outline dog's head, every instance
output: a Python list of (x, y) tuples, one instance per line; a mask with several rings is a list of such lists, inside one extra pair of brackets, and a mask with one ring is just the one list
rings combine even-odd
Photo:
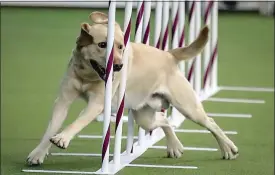
[[(107, 33), (108, 17), (106, 14), (99, 12), (92, 12), (89, 17), (93, 24), (83, 23), (81, 25), (81, 30), (80, 35), (77, 39), (76, 44), (77, 44), (77, 48), (83, 56), (85, 60), (89, 61), (93, 69), (95, 69), (101, 78), (105, 75), (106, 60), (107, 38)], [(125, 48), (124, 43), (124, 38), (123, 33), (119, 25), (115, 22), (114, 47), (114, 54), (113, 71), (120, 71), (123, 65), (122, 60), (122, 56)]]

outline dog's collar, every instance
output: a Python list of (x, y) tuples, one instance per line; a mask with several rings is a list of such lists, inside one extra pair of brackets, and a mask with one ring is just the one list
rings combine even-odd
[(106, 73), (105, 68), (104, 68), (94, 60), (90, 60), (90, 63), (93, 68), (98, 74), (103, 81), (105, 81), (105, 77)]

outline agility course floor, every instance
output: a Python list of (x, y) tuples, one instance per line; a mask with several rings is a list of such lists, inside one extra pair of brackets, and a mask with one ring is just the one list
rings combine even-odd
[[(20, 171), (26, 167), (25, 160), (30, 151), (37, 145), (47, 126), (58, 87), (65, 70), (77, 37), (80, 31), (80, 23), (88, 20), (88, 16), (93, 9), (16, 8), (1, 7), (1, 101), (1, 175), (36, 175), (40, 173), (24, 173)], [(223, 91), (218, 92), (214, 97), (253, 99), (265, 100), (265, 104), (249, 103), (225, 103), (209, 101), (204, 102), (206, 112), (214, 113), (251, 114), (252, 118), (236, 118), (214, 117), (217, 123), (226, 131), (234, 131), (238, 133), (229, 136), (239, 148), (240, 154), (237, 160), (231, 161), (221, 160), (220, 151), (192, 151), (186, 150), (181, 158), (177, 159), (165, 158), (167, 151), (159, 149), (150, 149), (133, 163), (160, 165), (188, 165), (197, 166), (199, 169), (175, 169), (128, 167), (119, 172), (120, 175), (150, 174), (151, 175), (162, 174), (215, 175), (270, 175), (274, 173), (274, 92)], [(219, 85), (234, 86), (241, 86), (274, 87), (274, 36), (273, 19), (259, 16), (252, 13), (219, 13), (219, 46), (218, 51), (219, 59), (218, 63)], [(74, 157), (50, 156), (41, 167), (35, 167), (31, 169), (48, 169), (94, 171), (100, 168), (101, 157)], [(51, 152), (62, 152), (101, 153), (101, 139), (85, 139), (75, 138), (66, 151), (53, 147)], [(198, 147), (219, 148), (216, 142), (210, 134), (183, 133), (177, 133), (178, 137), (186, 147)], [(73, 121), (85, 104), (79, 99), (71, 108), (65, 126)], [(102, 135), (102, 123), (95, 122), (84, 129), (81, 134)], [(186, 120), (180, 129), (204, 129)], [(124, 16), (122, 10), (117, 10), (117, 21), (122, 24)], [(165, 145), (165, 139), (155, 145)], [(125, 141), (122, 147), (123, 151), (125, 147)], [(152, 20), (151, 27), (155, 24)], [(122, 130), (125, 134), (127, 129)]]

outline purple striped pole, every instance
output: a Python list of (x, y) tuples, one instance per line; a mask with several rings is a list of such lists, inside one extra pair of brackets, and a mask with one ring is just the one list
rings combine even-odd
[[(144, 14), (143, 25), (142, 38), (143, 36), (142, 43), (148, 45), (149, 45), (150, 29), (150, 18), (151, 6), (151, 2), (149, 1), (145, 1), (144, 6)], [(143, 133), (143, 131), (138, 133), (141, 134), (138, 136), (142, 136), (146, 134), (145, 130)], [(152, 133), (152, 131), (150, 131), (150, 136)], [(143, 142), (143, 140), (141, 139), (142, 141), (141, 142)], [(142, 144), (144, 143), (140, 143)]]
[[(204, 64), (203, 71), (204, 69), (203, 80), (203, 88), (204, 92), (208, 92), (210, 89), (210, 82), (208, 78), (205, 78), (209, 76), (207, 75), (206, 77), (206, 71), (208, 75), (209, 69), (207, 72), (207, 68), (210, 61), (210, 54), (211, 50), (210, 45), (210, 41), (208, 41), (206, 45), (203, 54), (204, 62), (203, 66)], [(208, 27), (211, 27), (211, 12), (213, 8), (213, 1), (205, 1), (204, 4), (205, 2), (204, 18), (204, 25), (208, 25)], [(210, 31), (212, 31), (211, 28)]]
[[(195, 59), (194, 71), (194, 88), (198, 95), (199, 94), (201, 93), (201, 82), (202, 78), (201, 71), (201, 54), (198, 54)], [(198, 37), (200, 32), (201, 26), (201, 2), (199, 1), (196, 2), (195, 11), (195, 36)]]
[[(143, 0), (139, 0), (138, 2), (137, 13), (136, 23), (135, 36), (135, 42), (137, 43), (141, 43), (142, 39), (142, 33), (143, 23), (144, 9), (144, 5), (145, 5)], [(138, 141), (139, 145), (143, 145), (145, 136), (145, 130), (140, 127), (139, 126)]]
[(110, 133), (110, 123), (111, 109), (112, 89), (112, 83), (113, 63), (114, 55), (113, 50), (114, 38), (114, 34), (116, 7), (116, 1), (109, 1), (108, 23), (107, 49), (106, 62), (107, 63), (106, 68), (105, 90), (105, 94), (104, 115), (104, 119), (103, 134), (102, 155), (102, 166), (101, 171), (105, 173), (106, 172), (108, 172), (109, 156)]
[(143, 23), (142, 38), (143, 36), (142, 43), (148, 45), (149, 45), (150, 28), (150, 18), (151, 6), (151, 2), (149, 1), (145, 1), (144, 4), (144, 14)]
[[(192, 2), (190, 7), (189, 10), (188, 18), (189, 28), (189, 36), (188, 40), (189, 40), (188, 42), (189, 44), (193, 42), (195, 38), (195, 12), (194, 14), (196, 2), (194, 1), (190, 1)], [(193, 75), (194, 73), (195, 59), (191, 59), (193, 60), (188, 61), (188, 67), (187, 74), (188, 72), (187, 77), (188, 81), (190, 82), (193, 87), (194, 87), (194, 77)]]
[[(128, 52), (129, 44), (131, 29), (131, 24), (132, 6), (132, 2), (126, 2), (125, 14), (124, 21), (124, 42), (125, 48), (123, 58), (123, 67), (121, 71), (121, 76), (119, 88), (118, 108), (118, 110), (116, 116), (115, 140), (114, 155), (114, 164), (119, 166), (120, 162), (121, 147), (122, 133), (122, 128), (123, 122), (121, 119), (123, 115), (124, 111), (124, 105), (125, 93), (127, 77), (128, 57)], [(133, 138), (133, 134), (132, 134), (129, 139)]]
[(214, 91), (215, 90), (218, 88), (218, 64), (217, 66), (218, 54), (217, 48), (218, 42), (218, 3), (216, 0), (213, 5), (213, 11), (211, 20), (212, 22), (212, 40), (211, 44), (212, 52), (212, 57), (214, 57), (213, 65), (212, 69), (211, 80), (211, 87)]
[[(165, 1), (163, 2), (162, 15), (162, 23), (161, 32), (162, 42), (161, 49), (165, 51), (167, 51), (169, 48), (169, 8), (170, 6), (169, 1)], [(167, 111), (164, 109), (162, 109), (161, 112), (164, 112), (166, 116), (167, 115)]]
[(177, 1), (173, 1), (172, 4), (172, 32), (171, 37), (172, 49), (178, 48), (179, 44), (179, 40), (178, 36), (179, 28), (178, 30), (179, 26), (179, 2)]
[(211, 72), (211, 70), (213, 66), (215, 59), (217, 56), (217, 45), (215, 45), (214, 48), (213, 53), (212, 51), (211, 57), (207, 66), (204, 76), (203, 83), (205, 83), (210, 76)]
[[(156, 2), (155, 11), (155, 20), (154, 37), (154, 46), (159, 49), (161, 48), (161, 25), (159, 25), (162, 20), (162, 7), (163, 3), (162, 1), (158, 1)], [(150, 131), (150, 135), (152, 135), (152, 132), (154, 131)], [(163, 112), (166, 110), (162, 110)]]
[[(173, 1), (172, 4), (172, 32), (171, 37), (172, 49), (178, 48), (179, 46), (179, 23), (183, 21), (179, 21), (179, 2), (177, 1)], [(171, 117), (174, 121), (175, 120), (177, 119), (179, 115), (181, 115), (177, 109), (173, 107), (172, 106), (172, 110)]]
[(179, 11), (178, 6), (179, 8), (179, 2), (177, 1), (173, 1), (172, 4), (172, 34), (171, 38), (172, 44), (172, 49), (174, 49), (178, 48), (179, 44), (179, 28), (178, 30), (179, 26)]
[(164, 1), (163, 3), (163, 7), (162, 24), (162, 45), (161, 49), (167, 51), (169, 48), (169, 4), (170, 6), (169, 1)]
[(136, 19), (135, 34), (135, 42), (137, 43), (141, 43), (142, 35), (143, 18), (144, 12), (144, 4), (143, 0), (139, 0), (137, 6), (137, 15)]
[[(124, 23), (124, 34), (125, 32), (124, 39), (125, 49), (124, 56), (125, 56), (124, 58), (128, 66), (128, 58), (125, 58), (127, 55), (128, 57), (128, 51), (130, 43), (131, 25), (132, 7), (132, 2), (126, 2), (125, 16)], [(127, 154), (129, 154), (133, 153), (134, 134), (134, 121), (133, 116), (131, 110), (128, 110), (128, 124), (127, 139), (126, 150)], [(127, 75), (126, 73), (125, 76)]]
[[(179, 43), (178, 47), (184, 47), (185, 45), (185, 1), (180, 1), (179, 4), (179, 28), (178, 26), (179, 34)], [(180, 69), (184, 74), (185, 70), (185, 62), (183, 61), (182, 60), (179, 64)]]
[(156, 2), (155, 13), (155, 25), (154, 40), (154, 46), (159, 49), (160, 49), (161, 39), (161, 25), (159, 25), (161, 20), (162, 20), (162, 7), (163, 3), (162, 1), (158, 1)]
[(210, 36), (211, 36), (209, 46), (208, 46), (211, 53), (211, 55), (209, 52), (209, 57), (210, 57), (209, 61), (206, 63), (204, 64), (206, 65), (203, 80), (203, 86), (205, 87), (209, 86), (209, 88), (205, 90), (207, 92), (206, 93), (211, 90), (215, 90), (217, 87), (217, 43), (218, 39), (217, 37), (218, 29), (217, 31), (218, 13), (218, 7), (217, 2), (215, 2), (211, 1), (206, 8), (206, 12), (204, 13), (209, 13), (208, 14), (207, 20), (211, 20), (210, 21), (209, 23), (212, 25), (210, 26), (211, 30), (210, 29), (211, 33)]

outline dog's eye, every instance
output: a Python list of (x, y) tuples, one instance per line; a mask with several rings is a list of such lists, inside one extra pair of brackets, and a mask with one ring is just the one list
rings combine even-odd
[(98, 46), (101, 48), (106, 48), (107, 47), (107, 43), (105, 42), (102, 42), (98, 43)]
[(122, 49), (123, 47), (123, 45), (119, 45), (118, 48), (118, 49)]

